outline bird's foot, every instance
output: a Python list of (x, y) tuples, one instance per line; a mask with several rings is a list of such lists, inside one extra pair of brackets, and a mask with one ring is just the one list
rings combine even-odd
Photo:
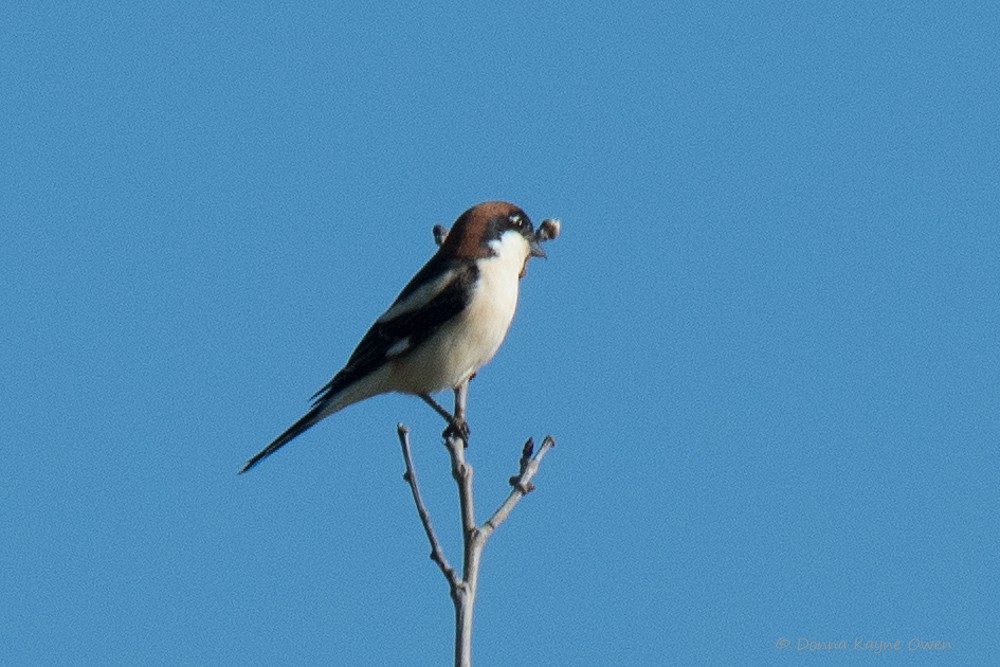
[(452, 417), (451, 421), (446, 429), (442, 433), (442, 437), (447, 438), (456, 437), (462, 439), (466, 447), (468, 447), (468, 441), (470, 433), (470, 428), (468, 424), (463, 418)]

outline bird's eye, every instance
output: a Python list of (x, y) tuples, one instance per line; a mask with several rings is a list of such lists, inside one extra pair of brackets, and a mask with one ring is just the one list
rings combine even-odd
[(519, 214), (513, 214), (509, 216), (509, 220), (514, 226), (519, 228), (523, 227), (524, 223), (523, 217)]

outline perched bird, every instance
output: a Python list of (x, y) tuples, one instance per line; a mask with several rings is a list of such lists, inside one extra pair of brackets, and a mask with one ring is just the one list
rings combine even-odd
[(244, 464), (241, 474), (326, 417), (354, 403), (388, 391), (418, 395), (446, 418), (463, 436), (469, 433), (462, 414), (450, 415), (430, 397), (430, 393), (447, 388), (462, 392), (468, 379), (495, 355), (513, 319), (520, 281), (530, 256), (545, 256), (529, 217), (518, 207), (507, 202), (494, 201), (477, 204), (462, 214), (443, 238), (437, 252), (412, 278), (388, 309), (374, 322), (340, 371), (313, 396), (313, 408)]

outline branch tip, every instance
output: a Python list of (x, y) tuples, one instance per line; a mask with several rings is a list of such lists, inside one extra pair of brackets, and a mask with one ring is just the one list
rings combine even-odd
[(455, 578), (454, 571), (449, 564), (432, 526), (430, 517), (420, 494), (416, 471), (413, 462), (411, 453), (407, 427), (401, 421), (397, 426), (397, 432), (406, 468), (403, 478), (409, 485), (418, 514), (431, 548), (430, 559), (436, 563), (451, 587)]
[(441, 246), (444, 242), (445, 238), (447, 237), (448, 229), (441, 224), (437, 224), (433, 227), (432, 231), (436, 245)]
[(536, 233), (536, 239), (540, 242), (555, 239), (559, 235), (561, 224), (559, 220), (554, 218), (542, 220)]

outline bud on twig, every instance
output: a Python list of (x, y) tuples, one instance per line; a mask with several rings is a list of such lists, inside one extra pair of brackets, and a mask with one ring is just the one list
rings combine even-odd
[(552, 218), (542, 220), (536, 234), (536, 239), (541, 242), (557, 238), (560, 230), (560, 221), (557, 219)]
[(442, 245), (446, 237), (448, 232), (447, 228), (440, 224), (435, 224), (432, 230), (434, 237), (435, 242), (438, 246)]

